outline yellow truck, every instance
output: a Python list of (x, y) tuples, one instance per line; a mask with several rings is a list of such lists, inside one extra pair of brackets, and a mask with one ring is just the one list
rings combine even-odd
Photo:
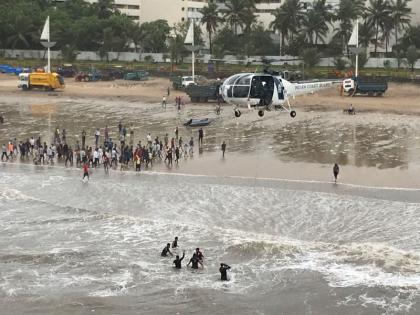
[(18, 87), (26, 91), (34, 88), (38, 88), (46, 90), (52, 91), (56, 89), (64, 88), (64, 80), (59, 74), (55, 73), (33, 72), (35, 73), (23, 73), (19, 74), (19, 82)]

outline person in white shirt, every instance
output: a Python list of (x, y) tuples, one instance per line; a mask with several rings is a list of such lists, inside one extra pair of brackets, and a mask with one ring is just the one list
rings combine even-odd
[(96, 168), (99, 164), (99, 154), (98, 149), (95, 149), (94, 153), (93, 154), (94, 161), (94, 165)]
[(99, 128), (97, 128), (95, 134), (95, 144), (97, 148), (99, 143), (100, 132)]

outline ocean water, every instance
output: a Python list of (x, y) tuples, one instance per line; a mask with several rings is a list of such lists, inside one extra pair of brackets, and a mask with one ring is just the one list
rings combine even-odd
[[(420, 199), (418, 190), (364, 187), (323, 182), (272, 180), (232, 177), (227, 178), (156, 173), (113, 172), (107, 175), (101, 170), (94, 171), (89, 183), (82, 183), (80, 170), (58, 167), (37, 167), (25, 164), (0, 164), (0, 303), (3, 314), (181, 314), (190, 313), (213, 314), (420, 314)], [(186, 251), (183, 270), (173, 270), (171, 258), (160, 258), (160, 252), (167, 242), (171, 242), (175, 236), (179, 237), (180, 252)], [(203, 270), (194, 271), (184, 268), (196, 247), (200, 247), (205, 257)], [(218, 267), (221, 262), (231, 264), (230, 282), (221, 282)]]

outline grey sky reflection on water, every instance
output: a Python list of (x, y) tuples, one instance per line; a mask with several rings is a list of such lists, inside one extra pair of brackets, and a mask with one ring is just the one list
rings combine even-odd
[(412, 145), (407, 128), (403, 127), (386, 126), (377, 124), (368, 125), (364, 124), (352, 124), (332, 123), (326, 124), (325, 120), (319, 122), (306, 120), (295, 124), (290, 124), (280, 132), (277, 132), (274, 136), (275, 151), (277, 156), (281, 159), (326, 164), (338, 163), (342, 165), (348, 165), (383, 168), (407, 167), (409, 163), (409, 150), (417, 149)]

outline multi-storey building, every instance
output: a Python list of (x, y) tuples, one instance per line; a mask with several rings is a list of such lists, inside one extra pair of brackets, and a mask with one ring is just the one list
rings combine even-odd
[[(196, 18), (200, 16), (199, 11), (202, 8), (209, 2), (214, 2), (222, 9), (228, 0), (114, 0), (116, 8), (136, 21), (140, 23), (153, 21), (159, 19), (167, 20), (169, 25), (185, 21), (192, 17)], [(256, 4), (256, 13), (258, 21), (262, 22), (266, 28), (274, 18), (272, 12), (283, 4), (286, 0), (255, 0)], [(408, 3), (413, 12), (412, 18), (414, 23), (420, 23), (420, 0), (413, 0)], [(333, 9), (337, 8), (340, 0), (327, 0), (328, 4), (332, 5)], [(311, 5), (314, 0), (301, 0), (305, 8)], [(84, 0), (91, 3), (97, 2), (97, 0)], [(61, 2), (69, 0), (55, 0), (55, 2)]]
[[(114, 0), (115, 6), (115, 8), (119, 10), (121, 13), (125, 14), (135, 21), (138, 22), (140, 21), (140, 1), (142, 0)], [(72, 1), (70, 0), (53, 0), (53, 1), (58, 3), (59, 2)], [(85, 0), (86, 2), (93, 3), (97, 2), (97, 0)]]

